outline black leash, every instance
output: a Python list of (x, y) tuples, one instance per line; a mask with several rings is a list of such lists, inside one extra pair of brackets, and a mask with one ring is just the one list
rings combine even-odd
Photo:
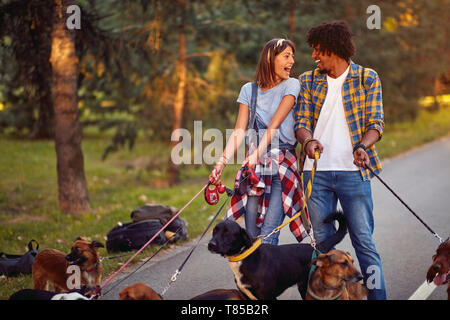
[(366, 163), (365, 166), (374, 176), (378, 178), (383, 185), (403, 204), (425, 227), (438, 239), (441, 244), (444, 240), (426, 224), (410, 207), (393, 191), (378, 175), (374, 172), (370, 166)]

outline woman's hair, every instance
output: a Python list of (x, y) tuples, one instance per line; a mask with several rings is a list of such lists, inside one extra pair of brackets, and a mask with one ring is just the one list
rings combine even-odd
[(289, 46), (292, 48), (293, 53), (295, 53), (295, 46), (293, 42), (289, 40), (276, 38), (271, 40), (266, 43), (261, 53), (258, 65), (256, 70), (255, 77), (255, 81), (261, 88), (267, 87), (275, 83), (276, 76), (275, 72), (274, 63), (275, 57), (283, 51)]
[(346, 21), (336, 21), (334, 22), (325, 22), (317, 26), (310, 29), (307, 35), (307, 43), (313, 48), (319, 45), (321, 53), (329, 55), (333, 53), (340, 57), (348, 62), (355, 52), (355, 47), (352, 40), (352, 34), (349, 26)]

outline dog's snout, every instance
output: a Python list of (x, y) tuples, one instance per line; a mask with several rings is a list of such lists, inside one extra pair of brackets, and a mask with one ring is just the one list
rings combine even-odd
[(355, 278), (356, 280), (356, 282), (358, 282), (362, 280), (363, 278), (362, 274), (358, 272)]
[(217, 249), (217, 243), (213, 238), (208, 244), (208, 250), (212, 251), (216, 251)]

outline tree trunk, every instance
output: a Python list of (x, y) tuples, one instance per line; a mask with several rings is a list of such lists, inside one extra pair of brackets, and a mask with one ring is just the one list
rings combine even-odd
[[(186, 80), (187, 76), (186, 55), (186, 46), (185, 37), (184, 22), (184, 18), (186, 11), (186, 2), (181, 0), (182, 12), (182, 18), (180, 23), (178, 27), (179, 36), (178, 40), (179, 48), (179, 59), (177, 71), (178, 77), (178, 85), (177, 92), (175, 97), (174, 106), (174, 113), (173, 132), (181, 128), (183, 111), (185, 103)], [(179, 172), (178, 167), (170, 158), (169, 163), (170, 163), (169, 172), (169, 184), (172, 185), (179, 181)], [(178, 144), (180, 136), (175, 134), (175, 138), (172, 142), (172, 147)]]
[(295, 0), (290, 0), (289, 3), (289, 32), (291, 37), (294, 37), (295, 33), (296, 26), (295, 25)]
[(54, 139), (54, 118), (52, 98), (52, 67), (49, 60), (50, 59), (51, 49), (49, 46), (49, 34), (51, 25), (51, 21), (48, 23), (36, 23), (36, 29), (33, 33), (33, 40), (36, 44), (37, 47), (38, 61), (34, 71), (36, 79), (35, 80), (38, 87), (35, 96), (36, 101), (38, 105), (38, 117), (34, 125), (33, 132), (30, 134), (32, 139)]
[(59, 201), (59, 207), (63, 213), (79, 214), (90, 210), (89, 199), (84, 171), (84, 163), (81, 142), (82, 137), (79, 122), (79, 116), (77, 102), (77, 88), (78, 66), (79, 62), (75, 52), (74, 31), (67, 29), (66, 24), (67, 15), (66, 8), (74, 2), (69, 0), (55, 0), (55, 8), (53, 14), (53, 23), (50, 61), (52, 66), (53, 102), (55, 121), (55, 146), (57, 158), (57, 166)]
[(440, 106), (437, 98), (439, 94), (440, 90), (440, 85), (439, 78), (437, 75), (434, 79), (433, 86), (433, 98), (434, 96), (433, 103), (433, 110), (438, 111)]

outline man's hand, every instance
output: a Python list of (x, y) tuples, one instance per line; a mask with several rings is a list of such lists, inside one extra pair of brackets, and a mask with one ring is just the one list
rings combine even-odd
[(366, 151), (362, 148), (359, 148), (355, 150), (353, 154), (354, 159), (354, 163), (356, 166), (366, 168), (366, 164), (367, 166), (369, 163), (369, 157)]
[(320, 153), (320, 155), (323, 151), (323, 147), (319, 140), (312, 140), (309, 142), (307, 142), (306, 148), (305, 150), (307, 154), (310, 159), (314, 159), (315, 158), (314, 153), (315, 155), (315, 150), (318, 149)]

